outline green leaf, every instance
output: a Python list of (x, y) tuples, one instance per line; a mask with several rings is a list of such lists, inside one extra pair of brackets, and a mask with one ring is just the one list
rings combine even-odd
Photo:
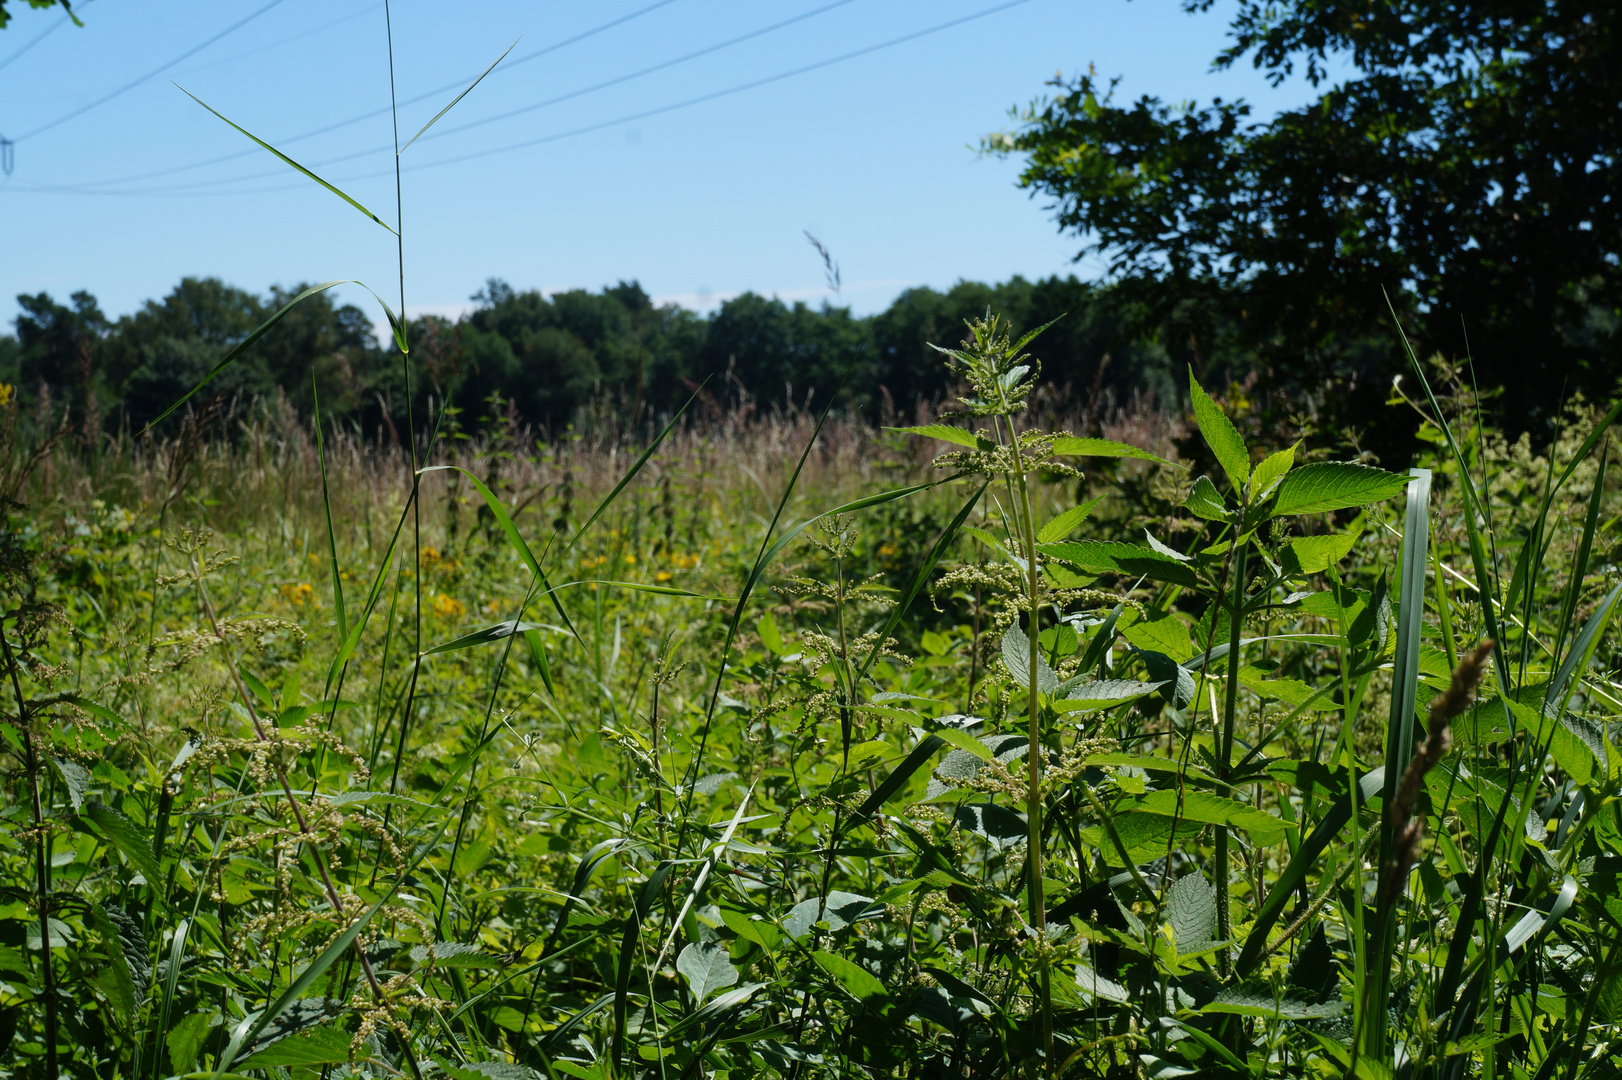
[(1165, 686), (1166, 682), (1141, 682), (1133, 680), (1100, 680), (1084, 682), (1074, 685), (1067, 682), (1055, 692), (1054, 711), (1061, 713), (1078, 713), (1093, 712), (1123, 704), (1148, 695)]
[(695, 1004), (701, 1003), (712, 991), (738, 983), (738, 972), (730, 961), (728, 948), (722, 944), (714, 942), (694, 942), (687, 945), (679, 955), (676, 965), (677, 970), (688, 982)]
[[(351, 1040), (350, 1034), (327, 1023), (280, 1039), (236, 1064), (237, 1070), (308, 1067), (346, 1062), (350, 1060)], [(357, 1060), (365, 1060), (368, 1056), (363, 1043)]]
[(1187, 955), (1201, 950), (1211, 942), (1217, 921), (1217, 907), (1214, 889), (1197, 867), (1175, 881), (1167, 891), (1165, 901), (1167, 915), (1179, 955)]
[(1094, 573), (1112, 572), (1134, 577), (1146, 577), (1160, 582), (1193, 588), (1199, 586), (1199, 578), (1191, 565), (1144, 547), (1114, 541), (1071, 541), (1040, 545), (1038, 551)]
[(1409, 478), (1373, 467), (1347, 462), (1311, 463), (1290, 472), (1279, 485), (1278, 496), (1272, 510), (1273, 517), (1325, 512), (1364, 506), (1392, 498), (1403, 491)]
[(767, 611), (757, 623), (757, 631), (763, 643), (770, 652), (776, 655), (783, 655), (786, 651), (785, 645), (774, 618), (771, 613)]
[(415, 964), (424, 965), (428, 963), (431, 953), (435, 968), (457, 967), (468, 968), (498, 968), (504, 966), (502, 959), (485, 951), (477, 945), (454, 942), (439, 942), (431, 946), (425, 945), (414, 946), (408, 954)]
[[(1028, 688), (1031, 680), (1030, 663), (1031, 641), (1022, 628), (1015, 622), (1006, 629), (1001, 642), (1001, 654), (1005, 664), (1019, 687)], [(1052, 694), (1059, 686), (1059, 681), (1038, 648), (1037, 653), (1037, 691), (1043, 694)]]
[(162, 876), (148, 840), (133, 822), (117, 810), (97, 800), (93, 800), (86, 804), (83, 816), (94, 824), (101, 835), (127, 859), (131, 865), (149, 884), (156, 886), (161, 882)]
[(1063, 539), (1083, 523), (1102, 497), (1100, 496), (1071, 508), (1058, 515), (1042, 526), (1035, 537), (1039, 543), (1049, 543)]
[(1235, 800), (1201, 791), (1185, 790), (1180, 798), (1177, 790), (1162, 790), (1137, 797), (1124, 805), (1122, 809), (1130, 809), (1197, 822), (1240, 829), (1251, 833), (1256, 842), (1265, 845), (1282, 838), (1287, 823), (1274, 815)]
[(969, 449), (988, 450), (995, 448), (995, 444), (963, 429), (942, 424), (931, 424), (922, 426), (893, 428), (887, 430), (927, 437), (955, 444)]
[(515, 634), (554, 628), (545, 625), (512, 620), (481, 628), (447, 642), (432, 647), (424, 651), (423, 656), (432, 655), (465, 649), (502, 640)]
[(81, 810), (92, 782), (91, 774), (81, 765), (70, 759), (61, 759), (53, 757), (52, 761), (64, 781), (73, 810), (77, 813)]
[(175, 1074), (186, 1074), (193, 1071), (198, 1054), (209, 1033), (218, 1021), (218, 1014), (214, 1012), (203, 1012), (188, 1015), (173, 1025), (165, 1037), (165, 1043), (169, 1054), (171, 1071)]
[(1208, 521), (1227, 522), (1230, 511), (1223, 496), (1208, 476), (1201, 475), (1196, 481), (1182, 505), (1196, 516)]
[(1190, 393), (1195, 419), (1203, 437), (1227, 475), (1235, 492), (1241, 492), (1251, 477), (1249, 453), (1239, 432), (1204, 389), (1198, 383), (1190, 366), (1189, 373)]
[(1250, 501), (1254, 504), (1267, 498), (1278, 484), (1292, 468), (1294, 455), (1297, 444), (1269, 456), (1256, 466), (1251, 479)]
[(512, 44), (499, 56), (477, 78), (419, 130), (397, 153), (397, 157), (402, 154), (418, 139), (467, 95), (516, 47), (517, 41)]
[(1180, 467), (1169, 461), (1142, 449), (1126, 444), (1099, 438), (1081, 438), (1069, 436), (1062, 436), (1054, 439), (1051, 450), (1054, 455), (1112, 458), (1126, 458), (1146, 460), (1169, 466)]
[(1303, 537), (1290, 540), (1281, 554), (1283, 569), (1288, 573), (1297, 575), (1323, 572), (1347, 556), (1360, 534), (1356, 531), (1336, 535)]
[(865, 1002), (887, 997), (886, 991), (878, 979), (862, 967), (846, 959), (822, 950), (818, 950), (813, 953), (814, 962), (831, 976), (848, 992), (859, 1001)]
[(394, 235), (399, 235), (379, 217), (353, 198), (271, 145), (230, 120), (182, 87), (184, 93), (217, 117), (287, 164), (324, 187)]
[(1123, 618), (1122, 637), (1140, 648), (1159, 652), (1181, 663), (1187, 660), (1195, 653), (1188, 624), (1171, 611), (1152, 611), (1145, 616), (1132, 611), (1130, 623)]
[(1230, 988), (1219, 993), (1214, 1000), (1199, 1010), (1203, 1013), (1227, 1014), (1295, 1020), (1321, 1019), (1340, 1015), (1344, 1010), (1345, 1002), (1338, 1000), (1317, 1004), (1286, 998), (1275, 999), (1271, 997)]

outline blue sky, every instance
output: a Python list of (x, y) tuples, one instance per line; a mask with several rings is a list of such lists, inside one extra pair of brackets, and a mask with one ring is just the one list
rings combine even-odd
[[(1230, 8), (1188, 16), (1176, 0), (662, 0), (598, 0), (592, 3), (396, 0), (391, 19), (402, 137), (410, 136), (516, 39), (511, 55), (402, 157), (407, 309), (456, 313), (491, 275), (524, 289), (592, 288), (636, 278), (654, 297), (703, 309), (744, 289), (817, 303), (831, 297), (805, 231), (819, 235), (842, 267), (842, 302), (860, 313), (881, 309), (904, 287), (1073, 272), (1095, 279), (1100, 265), (1071, 262), (1079, 243), (1058, 233), (1043, 205), (1015, 187), (1018, 161), (980, 158), (973, 147), (1058, 72), (1122, 76), (1119, 94), (1175, 100), (1246, 97), (1264, 114), (1309, 96), (1300, 83), (1273, 89), (1251, 68), (1213, 72)], [(213, 275), (254, 290), (306, 281), (358, 278), (392, 301), (399, 293), (394, 237), (335, 196), (289, 170), (186, 96), (176, 84), (313, 169), (392, 224), (395, 211), (385, 11), (377, 0), (92, 0), (81, 5), (83, 29), (23, 6), (0, 36), (0, 135), (15, 140), (13, 173), (0, 182), (0, 323), (10, 327), (18, 292), (91, 290), (114, 316), (168, 291), (182, 275)]]

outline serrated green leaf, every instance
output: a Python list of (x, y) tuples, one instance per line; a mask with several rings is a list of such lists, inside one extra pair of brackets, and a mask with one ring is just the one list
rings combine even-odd
[[(346, 1062), (350, 1060), (351, 1040), (350, 1034), (329, 1024), (323, 1024), (280, 1039), (236, 1064), (236, 1070), (307, 1067)], [(356, 1060), (364, 1060), (369, 1057), (363, 1045)]]
[(1123, 627), (1120, 632), (1127, 641), (1140, 648), (1160, 652), (1180, 663), (1188, 660), (1195, 653), (1188, 624), (1171, 611), (1153, 611), (1145, 616), (1132, 612), (1130, 623), (1123, 618)]
[(1191, 490), (1182, 505), (1196, 516), (1209, 521), (1224, 522), (1228, 520), (1229, 509), (1222, 495), (1208, 476), (1202, 475), (1195, 481)]
[(150, 844), (144, 834), (132, 821), (117, 810), (96, 799), (86, 804), (83, 816), (94, 824), (101, 835), (129, 861), (133, 868), (143, 876), (148, 883), (156, 885), (162, 878)]
[(1113, 572), (1134, 577), (1146, 577), (1164, 583), (1198, 588), (1199, 579), (1192, 566), (1144, 547), (1113, 541), (1071, 541), (1040, 545), (1039, 551), (1093, 573)]
[(1316, 1004), (1285, 998), (1278, 999), (1235, 989), (1225, 989), (1210, 1003), (1199, 1010), (1204, 1013), (1210, 1013), (1303, 1020), (1327, 1018), (1340, 1015), (1344, 1010), (1344, 1002), (1337, 1000), (1321, 1004)]
[(1167, 891), (1165, 900), (1167, 919), (1171, 926), (1178, 955), (1188, 955), (1200, 950), (1210, 943), (1217, 923), (1217, 903), (1214, 889), (1201, 872), (1196, 868), (1175, 881)]
[(1198, 384), (1190, 367), (1189, 380), (1191, 400), (1196, 422), (1206, 443), (1227, 475), (1235, 492), (1241, 492), (1251, 477), (1249, 453), (1239, 432), (1208, 393)]
[(63, 780), (74, 812), (79, 812), (83, 806), (93, 779), (87, 769), (70, 759), (61, 759), (53, 757), (52, 760)]
[(1144, 812), (1176, 817), (1189, 821), (1241, 829), (1251, 833), (1258, 843), (1269, 843), (1283, 835), (1287, 823), (1273, 815), (1238, 801), (1201, 791), (1184, 790), (1181, 794), (1175, 790), (1162, 790), (1136, 797), (1123, 807)]
[(769, 651), (775, 655), (782, 655), (786, 652), (786, 648), (775, 620), (771, 613), (767, 611), (757, 623), (757, 630), (762, 642)]
[(1251, 488), (1250, 501), (1255, 504), (1268, 497), (1291, 469), (1297, 444), (1270, 455), (1257, 465), (1251, 478)]
[(963, 429), (941, 424), (922, 425), (924, 426), (890, 428), (889, 430), (931, 438), (947, 442), (970, 449), (991, 449), (995, 445), (986, 440), (978, 437)]
[(168, 1051), (172, 1073), (182, 1075), (192, 1072), (196, 1064), (196, 1059), (204, 1041), (217, 1021), (219, 1015), (211, 1011), (188, 1015), (173, 1025), (165, 1037), (165, 1045)]
[[(1004, 662), (1019, 687), (1029, 688), (1031, 675), (1029, 665), (1031, 641), (1017, 623), (1009, 626), (1002, 637), (1001, 651)], [(1038, 648), (1037, 653), (1037, 691), (1043, 694), (1052, 694), (1059, 686), (1059, 681)]]
[(1078, 505), (1056, 516), (1044, 525), (1038, 532), (1036, 538), (1039, 543), (1049, 543), (1063, 539), (1083, 523), (1102, 497), (1101, 496)]
[(1086, 713), (1116, 706), (1144, 697), (1164, 687), (1166, 682), (1141, 682), (1133, 680), (1095, 680), (1072, 685), (1068, 683), (1058, 689), (1055, 694), (1054, 711), (1061, 713)]
[(1272, 510), (1273, 517), (1313, 513), (1319, 513), (1364, 506), (1394, 497), (1405, 489), (1409, 478), (1372, 467), (1348, 462), (1323, 462), (1305, 465), (1290, 472), (1279, 485), (1278, 496)]
[(842, 957), (818, 949), (813, 955), (813, 960), (843, 988), (859, 1001), (865, 1002), (886, 997), (886, 992), (879, 980), (864, 968)]
[(1282, 568), (1288, 573), (1297, 575), (1323, 572), (1330, 566), (1345, 558), (1355, 544), (1359, 534), (1354, 532), (1340, 534), (1296, 538), (1288, 542), (1281, 553)]
[(725, 945), (714, 942), (694, 942), (687, 945), (678, 956), (676, 969), (688, 982), (695, 1004), (701, 1004), (708, 995), (718, 989), (736, 984), (738, 980), (738, 972), (729, 960), (729, 950)]
[(1062, 436), (1054, 439), (1051, 450), (1054, 455), (1113, 458), (1127, 458), (1151, 461), (1171, 467), (1174, 463), (1134, 446), (1100, 438), (1081, 438), (1069, 436)]

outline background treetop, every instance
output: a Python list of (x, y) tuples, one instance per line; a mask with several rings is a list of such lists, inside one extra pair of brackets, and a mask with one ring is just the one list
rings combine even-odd
[(1340, 415), (1367, 424), (1402, 361), (1392, 310), (1422, 351), (1472, 358), (1481, 385), (1506, 387), (1505, 419), (1512, 428), (1534, 427), (1554, 416), (1559, 400), (1577, 390), (1603, 397), (1615, 382), (1610, 358), (1622, 303), (1622, 214), (1614, 197), (1622, 155), (1622, 74), (1612, 7), (1589, 0), (1516, 0), (1470, 5), (1414, 1), (1265, 3), (1243, 0), (1217, 64), (1230, 67), (1246, 58), (1277, 81), (1299, 73), (1322, 91), (1313, 102), (1260, 121), (1244, 101), (1173, 105), (1151, 96), (1121, 104), (1095, 73), (1054, 81), (1055, 91), (1018, 114), (1019, 126), (984, 142), (993, 153), (1026, 155), (1021, 185), (1049, 199), (1060, 226), (1083, 239), (1082, 254), (1101, 254), (1147, 318), (1164, 318), (1180, 307), (1205, 337), (1226, 325), (1256, 354), (1272, 385), (1297, 393), (1334, 383)]

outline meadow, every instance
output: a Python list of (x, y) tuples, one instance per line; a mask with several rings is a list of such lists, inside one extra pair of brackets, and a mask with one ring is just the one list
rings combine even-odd
[(9, 398), (4, 406), (5, 831), (0, 836), (0, 1073), (9, 1076), (789, 1077), (1610, 1076), (1622, 1061), (1622, 812), (1618, 812), (1617, 483), (1608, 462), (1614, 416), (1577, 403), (1546, 448), (1498, 436), (1455, 371), (1416, 363), (1413, 398), (1394, 404), (1434, 448), (1412, 475), (1261, 442), (1237, 389), (1189, 386), (1189, 415), (1117, 417), (1095, 438), (1030, 408), (1040, 351), (985, 320), (949, 358), (956, 404), (910, 429), (878, 430), (825, 412), (671, 417), (668, 426), (544, 441), (515, 426), (463, 434), (446, 414), (398, 444), (303, 422), (284, 403), (223, 417), (199, 404), (173, 436), (82, 444)]

